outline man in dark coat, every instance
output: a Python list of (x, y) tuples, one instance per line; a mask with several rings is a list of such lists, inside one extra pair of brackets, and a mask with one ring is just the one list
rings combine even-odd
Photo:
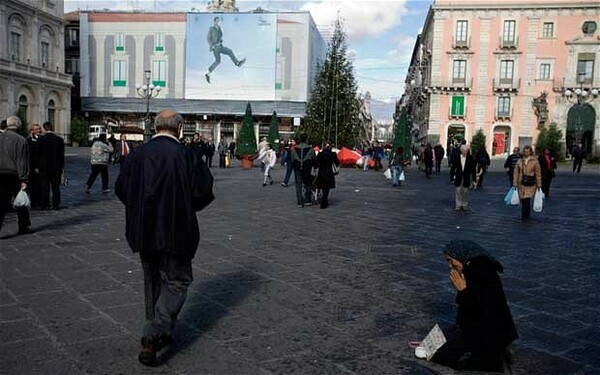
[(517, 164), (522, 157), (520, 153), (520, 149), (519, 147), (515, 147), (512, 154), (508, 156), (504, 164), (504, 167), (508, 176), (509, 180), (509, 186), (513, 186), (514, 171), (516, 167)]
[(506, 349), (518, 336), (514, 322), (507, 302), (499, 275), (503, 272), (503, 266), (480, 246), (472, 241), (464, 240), (453, 240), (448, 243), (443, 252), (450, 269), (450, 280), (457, 291), (456, 300), (458, 307), (455, 325), (443, 331), (447, 341), (435, 354), (431, 361), (459, 370), (502, 372)]
[(196, 212), (212, 201), (212, 176), (194, 150), (181, 144), (177, 138), (183, 124), (183, 117), (173, 110), (163, 110), (156, 117), (155, 124), (157, 133), (150, 142), (140, 147), (129, 156), (116, 184), (116, 194), (126, 207), (126, 238), (133, 252), (139, 252), (144, 273), (146, 316), (146, 322), (142, 339), (142, 350), (138, 357), (140, 362), (151, 367), (155, 362), (157, 352), (169, 343), (172, 330), (186, 297), (187, 290), (193, 279), (191, 261), (195, 255), (199, 240), (199, 232)]
[(41, 182), (39, 168), (38, 143), (41, 133), (41, 127), (38, 123), (31, 126), (30, 134), (26, 137), (29, 149), (29, 170), (30, 172), (27, 191), (28, 190), (31, 202), (31, 207), (34, 209), (42, 208), (40, 199), (41, 191)]
[(316, 156), (313, 148), (307, 143), (308, 137), (305, 133), (300, 136), (300, 142), (294, 150), (293, 157), (293, 167), (295, 179), (297, 202), (298, 206), (302, 207), (311, 205), (311, 195), (312, 179), (311, 172), (314, 166)]
[(115, 161), (120, 164), (120, 172), (122, 172), (126, 160), (129, 154), (131, 153), (132, 149), (130, 144), (127, 140), (127, 134), (120, 134), (120, 141), (115, 144)]
[(435, 163), (435, 174), (438, 175), (441, 173), (441, 163), (444, 157), (445, 150), (444, 150), (443, 146), (439, 143), (434, 147)]
[(316, 187), (322, 190), (322, 196), (320, 204), (320, 208), (323, 209), (327, 208), (329, 204), (328, 198), (330, 189), (335, 188), (335, 175), (333, 171), (333, 167), (334, 163), (339, 168), (340, 163), (336, 153), (332, 151), (331, 143), (327, 142), (323, 150), (317, 155), (316, 162), (318, 169), (318, 173), (316, 183)]
[[(62, 172), (64, 168), (65, 154), (64, 139), (53, 133), (53, 125), (49, 122), (45, 122), (43, 126), (45, 133), (40, 139), (38, 143), (39, 166), (41, 181), (41, 187), (40, 201), (42, 209), (52, 209), (56, 210), (60, 209), (61, 199), (60, 185)], [(50, 189), (52, 192), (52, 207), (49, 200)]]
[(468, 210), (468, 192), (471, 185), (476, 179), (476, 164), (474, 159), (469, 152), (469, 148), (466, 144), (461, 146), (460, 147), (460, 155), (453, 160), (451, 170), (451, 175), (454, 179), (453, 181), (456, 188), (455, 191), (455, 211)]
[(430, 143), (428, 143), (423, 151), (423, 155), (425, 168), (426, 176), (427, 178), (431, 178), (433, 168), (434, 158), (434, 152), (432, 147)]

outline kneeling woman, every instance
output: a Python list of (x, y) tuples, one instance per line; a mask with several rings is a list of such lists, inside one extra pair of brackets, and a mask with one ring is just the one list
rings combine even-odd
[(432, 361), (458, 370), (503, 371), (503, 362), (507, 346), (518, 337), (516, 329), (505, 296), (499, 274), (503, 272), (503, 266), (480, 246), (472, 241), (462, 240), (455, 240), (447, 244), (443, 252), (450, 269), (450, 279), (457, 291), (456, 302), (458, 306), (456, 324), (444, 332), (447, 341), (433, 356)]

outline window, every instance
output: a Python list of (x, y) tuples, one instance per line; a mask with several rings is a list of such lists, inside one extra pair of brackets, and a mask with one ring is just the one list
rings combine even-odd
[(498, 100), (497, 117), (510, 117), (510, 113), (511, 99), (510, 97), (499, 97)]
[(164, 51), (164, 33), (156, 33), (155, 36), (155, 50), (156, 52), (160, 52)]
[(592, 56), (581, 56), (587, 54), (580, 54), (580, 58), (579, 58), (577, 66), (577, 78), (578, 82), (583, 83), (590, 83), (593, 81), (593, 77), (594, 63), (593, 54), (589, 54)]
[(28, 100), (26, 96), (24, 95), (19, 96), (17, 115), (18, 116), (20, 117), (22, 121), (26, 123), (28, 118)]
[(500, 83), (512, 83), (513, 79), (514, 69), (514, 61), (512, 60), (501, 60), (500, 65)]
[(123, 51), (125, 50), (124, 43), (124, 36), (122, 33), (118, 33), (115, 37), (115, 50), (118, 51)]
[(46, 67), (49, 65), (49, 50), (50, 46), (48, 42), (41, 42), (40, 55), (40, 60), (41, 66)]
[(542, 33), (542, 37), (545, 38), (553, 38), (554, 36), (554, 23), (552, 22), (544, 22), (543, 24)]
[(79, 29), (77, 29), (71, 28), (70, 30), (69, 28), (68, 39), (68, 45), (71, 46), (77, 46), (79, 43)]
[(55, 104), (54, 100), (50, 99), (48, 103), (47, 114), (47, 121), (48, 121), (54, 125), (55, 123), (55, 114), (56, 110), (55, 108)]
[(467, 42), (468, 25), (468, 21), (464, 20), (458, 20), (456, 24), (456, 32), (455, 39), (457, 44), (466, 44)]
[(13, 60), (20, 61), (21, 49), (21, 34), (15, 32), (11, 32), (10, 41), (10, 51), (11, 59)]
[(504, 20), (504, 25), (502, 37), (503, 44), (514, 44), (515, 42), (516, 21), (514, 20), (506, 20), (505, 22)]
[(451, 116), (454, 117), (463, 117), (465, 112), (465, 97), (463, 96), (454, 96), (452, 97), (451, 106)]
[(152, 83), (156, 86), (166, 87), (166, 61), (164, 60), (154, 60), (153, 62), (152, 79)]
[(65, 73), (75, 75), (75, 74), (79, 74), (79, 60), (75, 58), (65, 59)]
[(113, 60), (113, 86), (118, 87), (125, 87), (127, 84), (127, 61), (123, 60)]
[(539, 78), (541, 80), (549, 80), (551, 77), (550, 68), (551, 70), (551, 64), (547, 63), (542, 63), (541, 65), (540, 63)]
[(595, 33), (597, 29), (597, 25), (596, 22), (592, 21), (587, 21), (583, 23), (582, 28), (582, 32), (586, 35), (591, 35)]
[(452, 77), (453, 79), (453, 83), (465, 82), (466, 78), (466, 60), (454, 60), (453, 63), (453, 73)]

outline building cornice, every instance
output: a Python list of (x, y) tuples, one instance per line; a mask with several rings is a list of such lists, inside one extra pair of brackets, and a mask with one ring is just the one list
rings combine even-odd
[(13, 10), (18, 13), (25, 14), (33, 16), (36, 15), (40, 18), (50, 19), (58, 25), (63, 25), (64, 19), (61, 17), (35, 7), (23, 1), (8, 0), (5, 4), (7, 10)]
[(526, 2), (518, 3), (495, 2), (479, 1), (456, 1), (451, 4), (440, 4), (434, 3), (431, 8), (436, 11), (441, 10), (484, 10), (488, 11), (493, 10), (537, 10), (560, 9), (596, 9), (600, 11), (600, 3), (594, 2), (576, 3), (572, 1), (571, 2), (543, 3)]

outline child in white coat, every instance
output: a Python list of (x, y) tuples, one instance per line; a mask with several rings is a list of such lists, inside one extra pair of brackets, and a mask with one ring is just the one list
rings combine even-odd
[(264, 175), (263, 186), (266, 186), (268, 184), (272, 185), (274, 181), (270, 174), (271, 169), (273, 168), (276, 163), (277, 158), (276, 153), (272, 150), (271, 145), (267, 143), (265, 148), (260, 152), (259, 159), (261, 160), (265, 167), (264, 171)]

